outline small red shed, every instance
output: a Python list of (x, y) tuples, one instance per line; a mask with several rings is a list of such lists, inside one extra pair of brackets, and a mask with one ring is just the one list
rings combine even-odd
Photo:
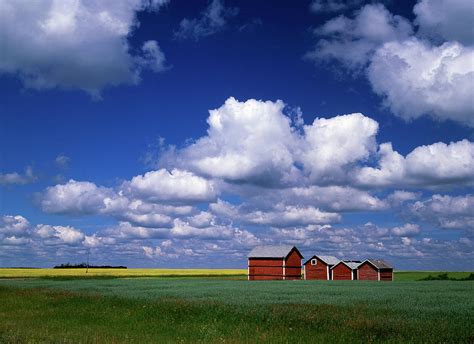
[(383, 260), (379, 259), (368, 259), (359, 265), (357, 272), (358, 276), (358, 279), (363, 280), (393, 281), (393, 267)]
[(304, 271), (304, 280), (331, 280), (332, 274), (331, 267), (338, 263), (340, 260), (333, 256), (317, 256), (315, 255), (305, 262), (303, 267)]
[(290, 280), (301, 279), (301, 261), (303, 257), (299, 251), (295, 246), (285, 245), (280, 246), (257, 246), (251, 251), (248, 257), (248, 280)]
[(357, 267), (359, 266), (360, 262), (347, 261), (340, 261), (340, 262), (336, 264), (331, 268), (332, 272), (332, 280), (356, 280), (357, 278)]

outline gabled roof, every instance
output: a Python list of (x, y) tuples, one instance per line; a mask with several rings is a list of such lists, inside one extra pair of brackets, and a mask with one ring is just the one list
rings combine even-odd
[(304, 258), (295, 246), (287, 245), (280, 245), (278, 246), (257, 246), (249, 253), (248, 258), (286, 258), (294, 249), (300, 257)]
[(317, 258), (324, 262), (325, 263), (330, 266), (337, 264), (340, 260), (336, 257), (332, 256), (327, 256), (319, 255), (321, 256), (314, 255), (308, 260), (303, 264), (305, 265), (312, 260), (312, 259)]
[(352, 270), (358, 269), (356, 268), (362, 263), (352, 262), (339, 261), (338, 263), (331, 267), (331, 269), (334, 269), (337, 265), (342, 264), (346, 265), (348, 267)]
[(372, 265), (377, 269), (393, 269), (393, 267), (382, 259), (366, 259), (362, 264), (366, 262), (370, 263)]

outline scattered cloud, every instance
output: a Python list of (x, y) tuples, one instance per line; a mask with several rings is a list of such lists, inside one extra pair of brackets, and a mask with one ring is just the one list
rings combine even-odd
[(470, 194), (459, 196), (442, 195), (436, 194), (423, 201), (416, 201), (409, 209), (415, 219), (424, 221), (428, 223), (433, 223), (443, 229), (463, 229), (471, 231), (474, 231), (474, 195)]
[(19, 173), (15, 172), (7, 173), (0, 173), (0, 185), (23, 185), (31, 183), (37, 180), (37, 177), (34, 175), (32, 167), (28, 166), (25, 171), (23, 175)]
[(214, 34), (224, 29), (229, 19), (236, 16), (239, 12), (239, 8), (226, 7), (223, 0), (212, 0), (203, 12), (202, 11), (199, 17), (191, 19), (185, 18), (180, 22), (179, 29), (174, 34), (175, 38), (180, 39), (192, 39), (196, 41)]
[(310, 5), (311, 11), (315, 13), (324, 13), (341, 12), (353, 8), (357, 7), (364, 3), (364, 0), (351, 0), (347, 1), (339, 0), (313, 0)]
[(140, 11), (157, 11), (169, 0), (131, 0), (115, 2), (72, 0), (65, 1), (47, 0), (37, 1), (33, 3), (7, 0), (0, 4), (0, 20), (2, 24), (2, 33), (0, 40), (3, 52), (0, 64), (0, 73), (17, 75), (25, 88), (41, 90), (50, 88), (79, 89), (87, 92), (95, 97), (100, 97), (100, 93), (105, 87), (123, 84), (138, 84), (142, 70), (147, 69), (157, 72), (164, 70), (165, 57), (154, 40), (144, 43), (140, 52), (133, 54), (127, 39), (138, 25), (136, 13)]
[(69, 157), (63, 154), (59, 154), (55, 159), (55, 162), (56, 166), (62, 169), (64, 169), (68, 168), (71, 160)]
[[(30, 224), (23, 216), (4, 216), (0, 223), (0, 238), (4, 256), (12, 257), (13, 252), (29, 247), (34, 254), (46, 256), (55, 250), (53, 257), (66, 257), (90, 250), (106, 261), (117, 256), (132, 262), (147, 258), (152, 265), (156, 261), (171, 263), (184, 256), (192, 256), (197, 265), (208, 253), (216, 257), (231, 255), (235, 262), (242, 260), (250, 248), (259, 243), (277, 244), (292, 243), (307, 249), (319, 247), (322, 253), (331, 253), (342, 257), (381, 256), (397, 259), (435, 258), (439, 249), (460, 249), (452, 255), (466, 258), (473, 243), (465, 236), (442, 243), (430, 235), (440, 229), (454, 228), (470, 232), (473, 226), (471, 196), (432, 195), (433, 189), (457, 192), (460, 187), (471, 188), (474, 184), (474, 144), (467, 140), (448, 143), (439, 142), (417, 147), (404, 156), (393, 149), (391, 143), (377, 143), (379, 124), (374, 120), (359, 113), (317, 119), (306, 125), (301, 114), (291, 117), (282, 101), (264, 101), (252, 99), (242, 102), (230, 97), (222, 106), (209, 112), (207, 134), (181, 147), (164, 146), (154, 169), (109, 187), (101, 186), (89, 181), (74, 180), (48, 187), (38, 197), (38, 205), (46, 213), (78, 217), (92, 215), (112, 218), (118, 223), (84, 231), (65, 225)], [(382, 217), (390, 212), (398, 218), (387, 227), (372, 224), (344, 226), (344, 217), (357, 218), (361, 212), (378, 212)]]

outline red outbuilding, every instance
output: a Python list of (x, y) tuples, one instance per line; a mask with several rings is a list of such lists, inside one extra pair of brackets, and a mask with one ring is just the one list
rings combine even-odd
[(393, 281), (393, 267), (383, 260), (379, 259), (369, 259), (361, 263), (357, 269), (358, 279), (363, 280)]
[(340, 262), (336, 264), (331, 268), (332, 274), (332, 280), (356, 280), (357, 278), (357, 267), (359, 266), (360, 262), (347, 261), (340, 261)]
[(331, 280), (332, 274), (331, 267), (338, 263), (340, 260), (333, 256), (317, 256), (315, 255), (305, 262), (303, 267), (304, 269), (304, 280)]
[(282, 245), (284, 246), (257, 246), (251, 251), (248, 257), (248, 280), (290, 280), (301, 279), (301, 261), (303, 257), (295, 246)]

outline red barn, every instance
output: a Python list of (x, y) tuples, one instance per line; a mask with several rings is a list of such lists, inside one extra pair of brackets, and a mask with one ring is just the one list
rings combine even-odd
[(331, 268), (332, 272), (332, 280), (356, 280), (357, 278), (357, 267), (359, 266), (360, 262), (355, 262), (351, 261), (347, 262), (345, 261), (341, 261), (335, 265)]
[(283, 246), (257, 246), (251, 251), (248, 257), (248, 280), (290, 280), (301, 279), (301, 260), (303, 257), (296, 247), (285, 245)]
[(393, 281), (393, 267), (384, 261), (380, 259), (368, 259), (359, 265), (357, 272), (358, 276), (358, 279), (363, 280)]
[(340, 260), (333, 256), (316, 256), (316, 255), (307, 260), (304, 264), (304, 280), (331, 280), (332, 274), (331, 267), (338, 263)]

